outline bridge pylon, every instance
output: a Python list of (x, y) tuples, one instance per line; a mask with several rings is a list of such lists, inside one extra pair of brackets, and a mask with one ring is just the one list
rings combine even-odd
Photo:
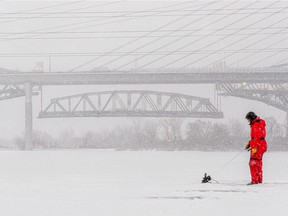
[(286, 113), (286, 137), (288, 141), (288, 110)]

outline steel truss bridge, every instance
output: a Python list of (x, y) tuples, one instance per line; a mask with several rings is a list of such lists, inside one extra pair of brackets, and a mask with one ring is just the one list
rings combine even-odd
[[(4, 85), (0, 90), (0, 100), (5, 100), (14, 98), (21, 97), (25, 96), (25, 92), (24, 85), (14, 84), (10, 84), (8, 85)], [(35, 86), (33, 89), (32, 94), (33, 95), (39, 95), (39, 86)]]
[(223, 83), (217, 84), (217, 89), (219, 90), (221, 95), (226, 96), (230, 96), (242, 98), (259, 101), (269, 105), (277, 108), (286, 112), (288, 112), (288, 87), (287, 83), (283, 84), (284, 83), (247, 83), (242, 83), (235, 84), (227, 83)]
[[(278, 108), (288, 113), (288, 104), (287, 99), (288, 91), (287, 87), (288, 81), (288, 68), (271, 68), (232, 68), (216, 69), (187, 69), (181, 70), (177, 69), (134, 71), (126, 71), (112, 72), (106, 71), (94, 73), (90, 72), (66, 73), (8, 73), (0, 74), (0, 85), (4, 86), (0, 91), (0, 99), (8, 99), (25, 95), (25, 149), (31, 149), (33, 125), (32, 122), (32, 96), (38, 92), (37, 87), (56, 85), (107, 85), (120, 84), (124, 85), (131, 84), (215, 84), (222, 95), (245, 98), (262, 102)], [(93, 101), (94, 111), (89, 101), (90, 96), (85, 95), (77, 96), (81, 101), (78, 106), (82, 103), (82, 113), (84, 116), (88, 112), (87, 108), (92, 109), (95, 115), (98, 104)], [(59, 98), (53, 101), (58, 101), (58, 104), (51, 101), (52, 105), (45, 112), (39, 114), (44, 117), (53, 107), (63, 103)], [(70, 109), (76, 111), (75, 106), (65, 107), (62, 104), (62, 108), (58, 107), (62, 112), (68, 110), (65, 115), (72, 115), (72, 113), (68, 114)], [(152, 102), (145, 99), (147, 107), (151, 107), (158, 108), (158, 104), (157, 99)], [(121, 99), (125, 106), (122, 103), (121, 110), (127, 105), (127, 110), (130, 105)], [(181, 102), (177, 103), (171, 99), (171, 104), (175, 102), (179, 111)], [(112, 99), (112, 92), (110, 95), (112, 105), (114, 100), (119, 103), (120, 99)], [(182, 103), (182, 112), (185, 113), (185, 108), (189, 107), (189, 103), (184, 107)], [(131, 98), (131, 107), (136, 106)], [(161, 102), (162, 107), (165, 106), (165, 102)], [(64, 99), (69, 102), (69, 97)], [(163, 111), (168, 115), (168, 111)], [(102, 108), (106, 106), (101, 104)], [(70, 96), (71, 102), (73, 97)]]
[(107, 91), (105, 92), (89, 93), (52, 99), (51, 102), (46, 109), (39, 114), (40, 118), (74, 117), (155, 117), (182, 117), (205, 118), (223, 118), (223, 113), (218, 111), (216, 107), (208, 99), (180, 94), (169, 93), (150, 91)]

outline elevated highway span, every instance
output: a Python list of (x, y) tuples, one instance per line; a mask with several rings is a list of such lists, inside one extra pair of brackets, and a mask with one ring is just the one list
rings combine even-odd
[(94, 85), (127, 84), (204, 84), (248, 82), (255, 83), (288, 83), (288, 71), (286, 72), (262, 72), (242, 73), (238, 72), (232, 73), (222, 72), (216, 73), (194, 73), (180, 72), (158, 73), (130, 73), (126, 72), (110, 73), (109, 72), (103, 73), (35, 73), (0, 74), (0, 85), (15, 84), (23, 84), (26, 82), (36, 85)]

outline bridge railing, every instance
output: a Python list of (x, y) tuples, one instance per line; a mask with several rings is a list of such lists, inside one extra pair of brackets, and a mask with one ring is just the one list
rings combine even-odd
[(205, 73), (264, 73), (279, 72), (288, 73), (288, 68), (284, 67), (280, 68), (276, 67), (222, 67), (220, 68), (214, 67), (212, 68), (170, 68), (164, 69), (150, 68), (139, 70), (135, 70), (133, 69), (129, 71), (131, 72), (135, 72), (135, 73), (139, 72), (144, 73), (158, 73), (156, 72), (163, 73), (175, 73), (179, 72), (184, 73), (200, 73), (198, 72)]

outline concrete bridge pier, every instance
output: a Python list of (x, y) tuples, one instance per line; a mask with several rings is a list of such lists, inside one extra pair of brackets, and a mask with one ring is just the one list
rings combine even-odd
[(286, 113), (286, 139), (288, 139), (288, 110)]
[(32, 143), (33, 129), (33, 125), (32, 106), (32, 85), (30, 82), (26, 82), (24, 83), (25, 91), (25, 138), (24, 149), (27, 150), (32, 150), (33, 148)]

